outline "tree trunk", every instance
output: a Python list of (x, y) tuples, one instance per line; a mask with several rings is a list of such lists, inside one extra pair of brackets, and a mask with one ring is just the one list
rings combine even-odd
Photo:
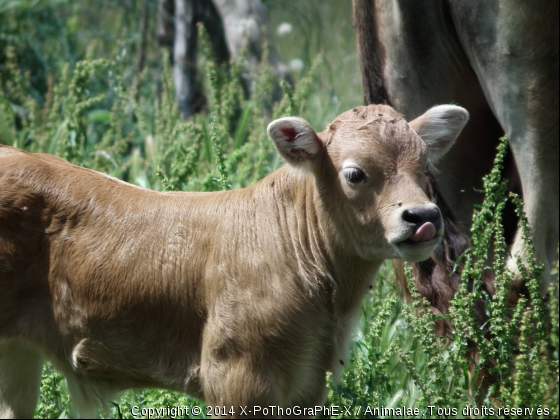
[[(229, 62), (230, 55), (237, 58), (248, 41), (247, 61), (249, 68), (249, 74), (254, 73), (263, 56), (266, 39), (269, 46), (269, 61), (273, 67), (278, 78), (290, 79), (288, 68), (280, 62), (269, 28), (269, 21), (266, 7), (258, 0), (159, 0), (158, 37), (161, 46), (172, 51), (171, 59), (173, 63), (176, 94), (181, 114), (186, 118), (201, 110), (206, 105), (197, 75), (196, 61), (197, 41), (197, 23), (202, 21), (210, 37), (218, 63)], [(252, 83), (246, 75), (246, 81), (250, 87)], [(282, 93), (279, 88), (274, 96)]]
[(158, 40), (161, 47), (168, 48), (171, 52), (175, 36), (174, 8), (174, 0), (159, 0), (158, 7)]
[(147, 46), (149, 21), (148, 18), (148, 3), (144, 2), (142, 6), (142, 12), (140, 26), (140, 38), (138, 44), (137, 57), (136, 64), (134, 81), (135, 87), (135, 99), (138, 100), (140, 92), (138, 88), (140, 74), (141, 74), (145, 66), (146, 58), (146, 50)]
[(229, 55), (220, 18), (211, 0), (175, 0), (174, 7), (174, 25), (173, 59), (175, 88), (180, 111), (183, 117), (187, 118), (203, 109), (205, 101), (197, 75), (196, 57), (198, 37), (197, 22), (203, 22), (210, 36), (217, 61), (220, 63), (229, 61)]
[(173, 51), (174, 63), (174, 77), (176, 94), (181, 114), (186, 118), (199, 111), (202, 106), (199, 99), (202, 95), (196, 81), (196, 49), (197, 37), (195, 5), (196, 0), (175, 0), (175, 35)]
[(274, 43), (270, 29), (270, 22), (267, 8), (264, 5), (260, 0), (213, 0), (221, 16), (224, 26), (227, 43), (230, 52), (233, 57), (238, 57), (244, 47), (248, 42), (247, 49), (247, 62), (251, 72), (254, 72), (259, 65), (263, 56), (265, 43), (267, 43), (269, 51), (268, 60), (274, 69), (277, 79), (284, 78), (290, 80), (289, 69), (281, 62)]

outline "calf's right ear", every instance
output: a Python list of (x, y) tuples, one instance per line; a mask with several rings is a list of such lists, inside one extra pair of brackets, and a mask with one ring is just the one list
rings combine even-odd
[(290, 164), (294, 166), (301, 166), (307, 163), (312, 162), (322, 149), (323, 145), (317, 134), (307, 121), (300, 118), (292, 117), (287, 117), (276, 120), (269, 124), (267, 131), (281, 156)]

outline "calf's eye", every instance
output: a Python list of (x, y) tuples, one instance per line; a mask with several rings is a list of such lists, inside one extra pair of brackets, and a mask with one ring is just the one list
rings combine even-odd
[(345, 178), (349, 183), (354, 184), (362, 184), (366, 182), (367, 178), (365, 174), (361, 169), (357, 168), (347, 168), (343, 170)]

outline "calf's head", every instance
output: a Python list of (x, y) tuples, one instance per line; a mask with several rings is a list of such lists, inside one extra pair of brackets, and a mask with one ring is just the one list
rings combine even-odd
[(340, 237), (364, 259), (397, 258), (412, 262), (425, 261), (440, 243), (444, 229), (442, 217), (439, 209), (427, 196), (428, 171), (453, 145), (469, 118), (468, 112), (461, 107), (448, 105), (434, 107), (421, 116), (409, 123), (389, 106), (371, 105), (343, 113), (324, 131), (318, 134), (304, 119), (288, 117), (277, 120), (269, 125), (268, 132), (279, 152), (290, 165), (313, 174), (327, 221), (339, 233)]

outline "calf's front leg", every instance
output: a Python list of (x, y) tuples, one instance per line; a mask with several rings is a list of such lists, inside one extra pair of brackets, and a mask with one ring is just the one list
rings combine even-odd
[(44, 362), (41, 353), (30, 344), (18, 340), (11, 339), (7, 340), (0, 340), (0, 419), (33, 418), (36, 408), (39, 396), (42, 369)]
[[(208, 358), (202, 362), (202, 379), (205, 399), (213, 418), (263, 418), (263, 412), (255, 412), (254, 407), (280, 406), (278, 389), (269, 366), (261, 362), (252, 363), (249, 357), (239, 356), (234, 360), (230, 358), (219, 360)], [(275, 416), (267, 416), (267, 418), (275, 418)]]

